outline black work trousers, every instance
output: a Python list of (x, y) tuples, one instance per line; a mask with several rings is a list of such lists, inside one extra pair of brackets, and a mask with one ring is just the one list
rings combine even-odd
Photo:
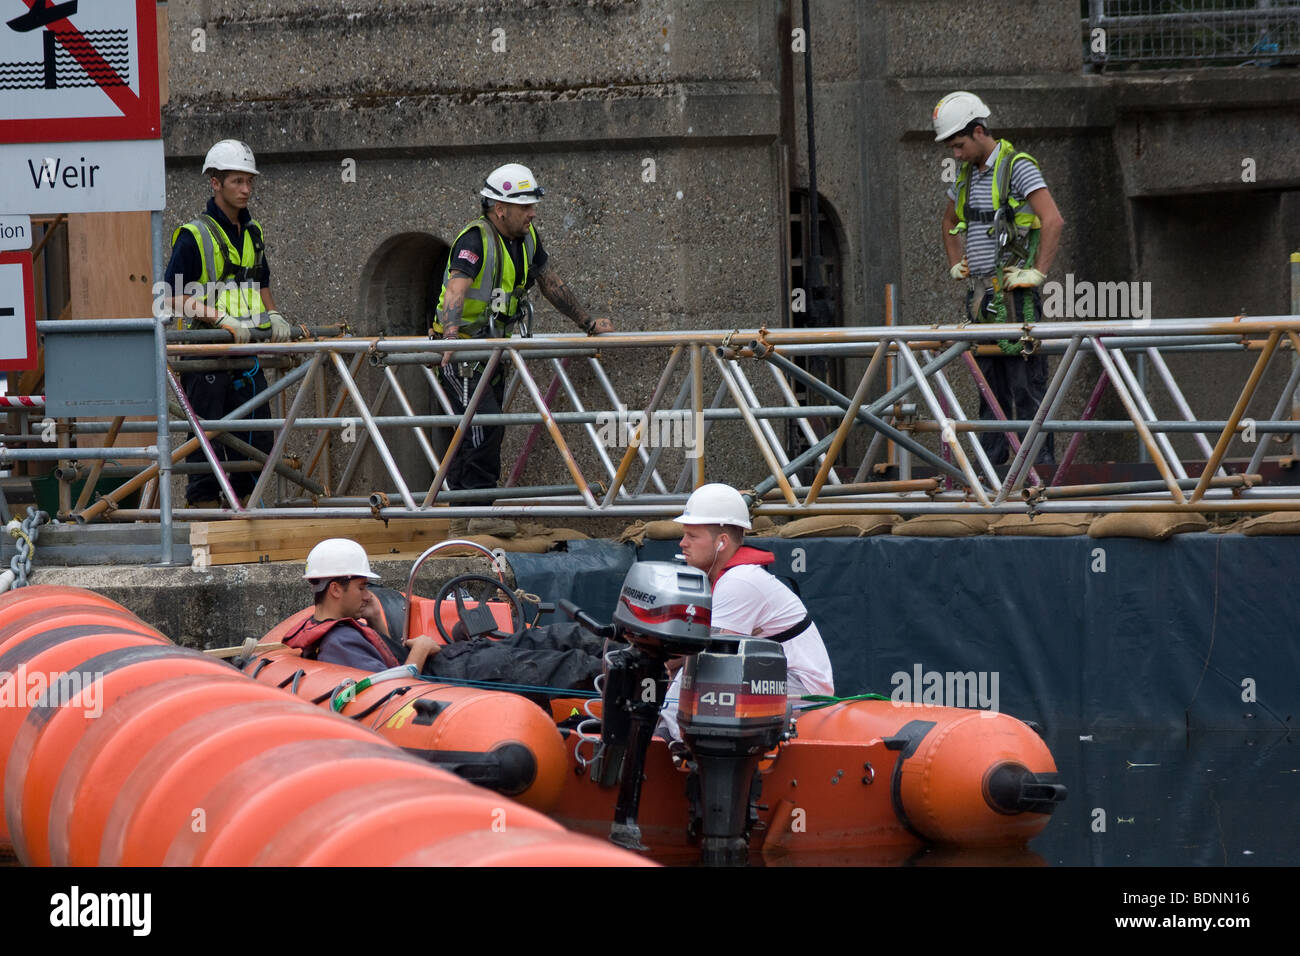
[[(220, 419), (268, 387), (265, 376), (259, 366), (254, 372), (181, 372), (182, 388), (199, 419)], [(185, 495), (187, 504), (218, 499), (220, 494), (219, 481), (210, 473), (193, 473), (189, 477)], [(273, 432), (266, 430), (230, 433), (265, 453), (269, 453), (273, 443)], [(228, 472), (233, 491), (242, 498), (250, 494), (256, 484), (257, 472)], [(246, 456), (212, 438), (212, 445), (219, 461), (247, 461)], [(199, 447), (186, 457), (186, 462), (206, 464), (207, 458)], [(256, 409), (250, 417), (264, 419), (270, 417), (269, 406), (265, 404)]]
[[(1009, 419), (1031, 420), (1037, 413), (1046, 391), (1048, 376), (1048, 364), (1045, 356), (1038, 354), (1026, 357), (1022, 354), (979, 357), (977, 363), (1004, 415)], [(981, 432), (979, 442), (995, 467), (1013, 458), (1005, 432)], [(1024, 322), (1027, 290), (1019, 289), (1013, 292), (1013, 314), (1008, 316), (1008, 321)], [(1051, 464), (1055, 462), (1053, 433), (1048, 432), (1034, 464)], [(979, 318), (991, 322), (992, 289), (986, 291), (980, 305)], [(978, 418), (989, 421), (997, 417), (981, 391)], [(1036, 320), (1042, 316), (1041, 296), (1037, 290), (1032, 290), (1033, 315)]]
[[(505, 430), (503, 426), (487, 426), (472, 424), (455, 453), (447, 472), (447, 485), (454, 490), (494, 488), (498, 485), (501, 471), (500, 456)], [(475, 373), (467, 377), (460, 375), (460, 364), (452, 362), (441, 367), (442, 383), (455, 413), (463, 415), (482, 378), (482, 367), (478, 366)], [(504, 400), (505, 378), (504, 370), (498, 366), (489, 387), (483, 396), (475, 412), (475, 417), (481, 414), (500, 414)]]

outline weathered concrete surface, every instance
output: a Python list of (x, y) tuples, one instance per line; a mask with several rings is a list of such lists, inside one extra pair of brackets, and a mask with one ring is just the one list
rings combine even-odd
[[(118, 602), (180, 645), (202, 648), (235, 646), (250, 637), (260, 637), (283, 619), (312, 603), (311, 592), (302, 578), (303, 564), (289, 562), (215, 567), (199, 572), (186, 567), (34, 567), (31, 583), (89, 588)], [(416, 587), (417, 594), (432, 596), (443, 583), (462, 573), (483, 573), (487, 562), (482, 558), (432, 558), (423, 565)], [(404, 591), (411, 566), (409, 561), (374, 561), (371, 568), (382, 577), (381, 584)]]
[[(264, 170), (253, 205), (266, 224), (276, 298), (292, 319), (349, 320), (363, 333), (423, 330), (428, 292), (439, 282), (445, 246), (476, 209), (475, 189), (487, 170), (508, 159), (529, 162), (548, 189), (538, 223), (556, 266), (595, 314), (610, 314), (625, 330), (788, 326), (781, 271), (787, 231), (782, 183), (781, 55), (792, 41), (776, 27), (783, 7), (800, 27), (799, 4), (782, 0), (456, 0), (251, 2), (175, 0), (170, 5), (171, 100), (164, 112), (170, 225), (197, 209), (207, 192), (195, 168), (213, 140), (238, 135), (253, 144)], [(886, 282), (897, 287), (897, 322), (928, 323), (953, 319), (965, 292), (947, 279), (939, 232), (947, 153), (929, 131), (934, 102), (954, 88), (972, 89), (991, 104), (993, 129), (1037, 157), (1067, 224), (1051, 280), (1152, 282), (1154, 316), (1286, 312), (1285, 253), (1300, 247), (1293, 197), (1300, 182), (1300, 80), (1292, 70), (1221, 69), (1085, 74), (1078, 6), (1034, 0), (1003, 0), (976, 6), (956, 0), (821, 0), (811, 6), (819, 189), (835, 227), (840, 287), (839, 323), (880, 323)], [(647, 398), (663, 353), (606, 354), (607, 365), (629, 407)], [(729, 425), (712, 433), (722, 478), (744, 483), (764, 473), (747, 435)], [(792, 189), (807, 184), (802, 53), (792, 57)], [(1220, 406), (1232, 388), (1214, 357), (1188, 370), (1188, 399), (1196, 411)], [(1250, 213), (1207, 235), (1203, 210), (1228, 194), (1249, 199)], [(1093, 436), (1084, 443), (1083, 461), (1131, 458), (1134, 440)], [(547, 449), (529, 465), (527, 482), (568, 480), (557, 454)], [(1093, 368), (1078, 378), (1062, 414), (1078, 414), (1096, 376)], [(356, 494), (392, 486), (372, 459), (352, 489)], [(422, 480), (420, 457), (409, 438), (394, 437), (394, 453)], [(588, 476), (602, 472), (577, 429), (568, 430)], [(537, 297), (542, 330), (566, 329), (567, 323)], [(583, 402), (604, 404), (589, 377), (577, 376)], [(525, 435), (512, 428), (504, 457), (508, 469)], [(962, 402), (974, 410), (974, 391), (957, 375)], [(1191, 197), (1186, 205), (1153, 201), (1177, 193)], [(1241, 254), (1215, 255), (1227, 236)], [(373, 395), (377, 373), (366, 369), (363, 388)], [(342, 179), (348, 159), (355, 161), (356, 182)], [(405, 371), (419, 408), (421, 382)], [(1242, 178), (1245, 159), (1253, 160), (1254, 181)], [(719, 380), (706, 368), (708, 397)]]
[(995, 4), (973, 4), (958, 0), (884, 0), (863, 5), (874, 12), (877, 35), (882, 37), (888, 50), (887, 71), (891, 76), (952, 75), (984, 79), (990, 76), (1077, 72), (1082, 64), (1077, 5), (1046, 0), (1003, 0)]
[[(755, 327), (769, 320), (782, 283), (775, 269), (784, 228), (775, 188), (776, 99), (771, 77), (768, 3), (711, 1), (493, 4), (442, 2), (253, 5), (178, 3), (170, 13), (171, 98), (163, 121), (169, 164), (168, 206), (187, 216), (208, 194), (196, 167), (213, 140), (237, 135), (254, 145), (262, 172), (253, 206), (265, 225), (277, 301), (292, 318), (348, 318), (360, 334), (420, 334), (427, 328), (427, 302), (441, 280), (445, 246), (478, 211), (477, 191), (487, 170), (511, 158), (528, 162), (549, 191), (537, 223), (554, 265), (594, 314), (613, 316), (620, 329), (659, 330), (693, 327)], [(654, 385), (658, 354), (607, 354), (606, 366), (629, 407), (643, 405)], [(394, 433), (392, 451), (414, 484), (432, 476), (412, 440)], [(729, 461), (759, 467), (747, 437), (723, 427), (712, 436)], [(525, 476), (529, 484), (569, 479), (554, 451), (543, 453)], [(351, 488), (357, 494), (393, 488), (373, 454)], [(538, 296), (540, 331), (573, 328)], [(401, 378), (422, 411), (430, 401), (419, 374), (409, 369)], [(591, 408), (609, 404), (582, 373), (575, 376), (582, 400)], [(509, 468), (527, 432), (513, 428), (502, 457)], [(368, 368), (359, 375), (363, 393), (376, 394), (379, 373)], [(343, 162), (355, 163), (355, 182), (343, 182)], [(595, 458), (586, 450), (583, 467), (598, 477)], [(295, 439), (288, 450), (301, 455), (310, 443)]]

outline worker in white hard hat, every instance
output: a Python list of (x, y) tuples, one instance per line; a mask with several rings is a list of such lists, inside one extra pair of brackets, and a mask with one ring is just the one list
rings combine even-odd
[(425, 634), (399, 643), (389, 638), (386, 631), (374, 628), (362, 617), (369, 604), (369, 583), (380, 578), (372, 571), (364, 547), (347, 538), (332, 538), (319, 542), (308, 555), (304, 577), (312, 586), (315, 602), (314, 614), (284, 638), (286, 646), (302, 649), (304, 657), (361, 669), (375, 671), (404, 665), (414, 668), (413, 674), (420, 673), (429, 657), (437, 653), (440, 645)]
[[(523, 317), (521, 302), (534, 283), (557, 310), (591, 336), (615, 330), (611, 319), (591, 317), (551, 263), (533, 222), (544, 190), (529, 167), (512, 162), (490, 172), (479, 191), (482, 214), (465, 226), (453, 242), (442, 278), (441, 289), (429, 337), (445, 339), (508, 337)], [(500, 477), (500, 449), (504, 434), (503, 426), (473, 426), (454, 456), (445, 479), (450, 489), (496, 488)], [(451, 350), (443, 353), (441, 375), (456, 414), (463, 414), (484, 370), (484, 363), (457, 363)], [(453, 520), (452, 535), (487, 534), (510, 537), (517, 531), (512, 521), (479, 517), (469, 522)], [(505, 364), (495, 370), (490, 387), (477, 406), (476, 414), (499, 414), (504, 396)]]
[(313, 614), (283, 638), (287, 646), (301, 649), (304, 657), (369, 671), (382, 671), (397, 667), (414, 667), (413, 676), (422, 673), (443, 678), (589, 690), (603, 669), (603, 644), (574, 621), (531, 627), (499, 640), (483, 636), (471, 638), (460, 621), (452, 627), (453, 643), (445, 646), (426, 634), (404, 640), (407, 613), (404, 594), (372, 585), (380, 578), (372, 570), (363, 546), (351, 539), (333, 538), (319, 542), (308, 555), (303, 577), (311, 584), (316, 599)]
[[(273, 342), (289, 341), (291, 326), (273, 303), (262, 225), (251, 217), (248, 206), (258, 171), (252, 149), (242, 141), (227, 139), (214, 144), (205, 157), (203, 171), (212, 193), (203, 214), (174, 230), (172, 254), (164, 274), (173, 313), (187, 320), (190, 328), (221, 328), (238, 344), (248, 344), (253, 328), (268, 329)], [(197, 417), (218, 420), (267, 388), (267, 382), (254, 356), (244, 371), (181, 372), (182, 385)], [(193, 473), (186, 488), (186, 500), (190, 507), (219, 508), (219, 483), (211, 473)], [(237, 470), (229, 475), (231, 487), (244, 499), (255, 485), (256, 473)], [(237, 436), (265, 453), (270, 451), (274, 439), (271, 431), (252, 431)], [(245, 461), (244, 456), (219, 443), (214, 446), (221, 461)], [(186, 461), (201, 463), (208, 461), (202, 450), (195, 450)], [(269, 418), (269, 406), (261, 405), (251, 417)]]
[[(942, 218), (944, 247), (952, 279), (967, 283), (966, 320), (1027, 326), (1042, 317), (1041, 288), (1059, 247), (1064, 221), (1033, 157), (1015, 149), (1007, 139), (995, 139), (989, 131), (991, 110), (978, 95), (958, 90), (943, 97), (934, 108), (932, 119), (936, 142), (944, 142), (959, 165), (956, 181), (947, 192), (947, 202)], [(977, 362), (1004, 416), (997, 416), (982, 390), (978, 418), (1033, 419), (1041, 403), (1047, 386), (1047, 361), (1040, 352), (1027, 350), (1018, 336), (997, 342), (1004, 356), (980, 356)], [(982, 432), (980, 441), (992, 464), (997, 467), (1010, 457), (1008, 440), (1004, 432)], [(1037, 464), (1054, 462), (1054, 438), (1049, 432), (1037, 458)], [(978, 309), (972, 312), (976, 292), (982, 292)]]
[[(693, 491), (677, 521), (684, 527), (680, 547), (687, 564), (707, 574), (712, 588), (711, 627), (716, 632), (768, 638), (781, 643), (787, 659), (787, 694), (795, 699), (807, 694), (833, 695), (833, 671), (822, 637), (801, 599), (782, 581), (768, 570), (776, 561), (775, 554), (744, 544), (744, 533), (751, 528), (749, 510), (742, 495), (728, 484), (710, 483)], [(676, 674), (661, 716), (662, 736), (679, 740), (676, 716), (681, 676)]]

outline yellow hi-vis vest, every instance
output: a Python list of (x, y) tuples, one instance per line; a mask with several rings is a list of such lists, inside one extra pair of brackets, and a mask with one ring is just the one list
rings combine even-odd
[(270, 325), (257, 282), (250, 278), (260, 270), (263, 257), (263, 233), (259, 222), (251, 219), (243, 231), (243, 249), (237, 251), (226, 232), (214, 218), (206, 213), (174, 230), (172, 241), (174, 245), (182, 230), (189, 232), (195, 240), (201, 255), (201, 273), (197, 281), (204, 288), (193, 297), (206, 302), (209, 291), (214, 293), (210, 305), (219, 306), (228, 316), (239, 319), (244, 326), (252, 328), (266, 328)]
[[(1026, 200), (1017, 200), (1010, 192), (1010, 179), (1012, 168), (1017, 161), (1025, 159), (1037, 166), (1037, 161), (1027, 153), (1017, 152), (1008, 140), (1000, 139), (994, 164), (991, 197), (994, 213), (1009, 204), (1018, 235), (1023, 238), (1041, 227), (1041, 221), (1027, 205)], [(968, 221), (990, 222), (989, 233), (993, 231), (992, 214), (981, 214), (970, 209), (970, 197), (971, 163), (964, 162), (957, 177), (955, 206), (958, 223), (949, 233), (957, 236), (968, 228)]]
[[(466, 292), (458, 338), (485, 337), (489, 336), (489, 319), (494, 316), (501, 320), (502, 334), (508, 338), (526, 288), (537, 244), (536, 229), (530, 224), (523, 240), (523, 268), (517, 275), (513, 259), (506, 248), (504, 240), (483, 216), (467, 224), (452, 243), (452, 249), (469, 230), (477, 228), (481, 233), (483, 254), (478, 271)], [(452, 262), (449, 258), (444, 274), (442, 287), (432, 328), (440, 336), (443, 331), (440, 316), (443, 309)]]

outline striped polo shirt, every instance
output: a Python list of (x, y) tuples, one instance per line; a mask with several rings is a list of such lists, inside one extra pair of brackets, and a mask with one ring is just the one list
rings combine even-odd
[[(990, 232), (991, 224), (971, 221), (965, 232), (965, 252), (971, 275), (982, 278), (992, 277), (996, 270), (997, 245)], [(969, 191), (971, 209), (976, 212), (992, 212), (993, 166), (999, 151), (996, 147), (990, 153), (984, 165), (972, 170)], [(1011, 171), (1010, 188), (1012, 195), (1018, 200), (1022, 200), (1036, 190), (1047, 187), (1037, 165), (1024, 160), (1015, 163)], [(947, 191), (947, 197), (955, 203), (957, 198), (955, 183)]]

